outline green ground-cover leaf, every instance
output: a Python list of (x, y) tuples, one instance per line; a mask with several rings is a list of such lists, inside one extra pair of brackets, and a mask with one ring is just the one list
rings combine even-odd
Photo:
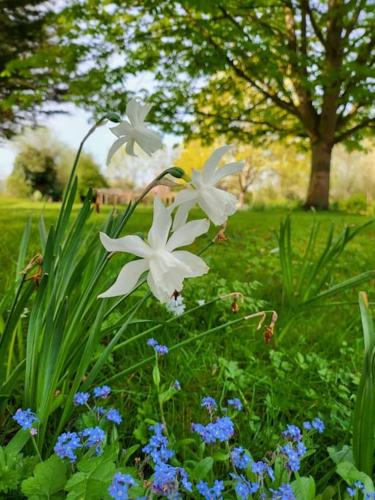
[(64, 498), (63, 490), (67, 480), (66, 476), (67, 468), (66, 464), (54, 454), (50, 458), (43, 462), (36, 465), (33, 477), (24, 480), (22, 484), (22, 491), (29, 500), (40, 500)]

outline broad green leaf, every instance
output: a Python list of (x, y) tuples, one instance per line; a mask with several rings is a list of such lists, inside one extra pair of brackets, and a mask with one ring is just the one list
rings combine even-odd
[(20, 429), (12, 438), (6, 447), (6, 451), (9, 453), (17, 454), (21, 451), (30, 438), (30, 431), (26, 430)]
[(49, 459), (36, 465), (33, 477), (27, 479), (22, 482), (22, 492), (31, 500), (40, 500), (56, 498), (63, 498), (63, 491), (66, 481), (66, 464), (54, 454)]
[(352, 485), (356, 481), (361, 481), (364, 485), (368, 493), (369, 492), (374, 492), (374, 485), (372, 479), (368, 475), (363, 472), (359, 471), (352, 463), (348, 462), (342, 462), (337, 465), (336, 472), (346, 481), (348, 485)]
[(192, 479), (197, 481), (205, 479), (212, 469), (214, 461), (212, 457), (206, 457), (196, 464), (191, 474)]
[(291, 485), (296, 496), (297, 500), (315, 500), (315, 480), (310, 476), (308, 477), (300, 477), (291, 483)]
[(101, 499), (107, 495), (108, 488), (116, 469), (114, 461), (117, 454), (114, 449), (110, 447), (105, 450), (103, 454), (97, 457), (87, 458), (82, 460), (77, 464), (78, 472), (71, 477), (67, 483), (65, 488), (68, 493), (67, 498), (71, 500), (90, 500)]
[(231, 456), (227, 453), (219, 450), (214, 453), (212, 457), (214, 461), (227, 461), (229, 458)]
[(323, 493), (320, 494), (316, 496), (316, 500), (330, 500), (335, 497), (335, 496), (337, 492), (336, 488), (332, 486), (329, 486), (324, 489)]
[(341, 462), (349, 462), (354, 464), (354, 461), (352, 448), (347, 445), (345, 445), (341, 448), (333, 447), (328, 447), (327, 449), (330, 457), (335, 464), (339, 464)]
[(159, 387), (160, 383), (160, 371), (158, 367), (158, 365), (155, 365), (153, 369), (152, 376), (153, 374), (153, 380), (156, 387)]

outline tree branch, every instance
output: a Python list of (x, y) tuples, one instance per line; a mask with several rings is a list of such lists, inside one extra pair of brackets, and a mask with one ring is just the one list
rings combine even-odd
[(359, 130), (360, 130), (367, 127), (372, 128), (372, 124), (373, 125), (375, 126), (375, 118), (367, 118), (355, 126), (350, 129), (347, 130), (337, 136), (334, 141), (335, 144), (339, 143), (343, 141)]
[(313, 11), (310, 5), (310, 0), (306, 0), (306, 7), (308, 15), (315, 34), (323, 46), (324, 47), (326, 48), (326, 42), (322, 33), (315, 19)]
[(217, 51), (221, 53), (228, 64), (238, 76), (246, 81), (263, 95), (271, 100), (281, 108), (287, 111), (300, 119), (301, 118), (298, 110), (292, 101), (285, 101), (275, 94), (271, 93), (270, 88), (266, 89), (264, 88), (252, 78), (229, 57), (227, 53), (211, 36), (201, 25), (198, 20), (194, 18), (185, 6), (184, 9), (190, 20), (197, 28), (204, 37)]

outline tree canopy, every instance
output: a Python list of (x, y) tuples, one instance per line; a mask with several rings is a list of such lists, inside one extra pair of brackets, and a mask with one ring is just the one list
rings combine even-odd
[[(55, 139), (46, 128), (32, 131), (28, 131), (16, 141), (18, 153), (15, 159), (13, 170), (7, 182), (9, 193), (19, 196), (28, 196), (35, 195), (54, 200), (60, 199), (69, 176), (70, 171), (75, 155), (75, 151)], [(93, 158), (89, 154), (83, 153), (77, 168), (78, 178), (78, 194), (84, 196), (90, 188), (107, 187), (107, 182)]]
[[(157, 105), (155, 111), (166, 130), (187, 134), (195, 133), (209, 139), (222, 134), (247, 140), (292, 136), (306, 142), (312, 149), (312, 170), (307, 204), (323, 208), (328, 206), (330, 164), (333, 145), (343, 142), (356, 146), (374, 127), (373, 103), (375, 83), (373, 65), (374, 61), (375, 25), (372, 0), (330, 0), (326, 2), (311, 0), (236, 0), (224, 1), (174, 0), (113, 0), (110, 15), (101, 2), (85, 2), (86, 17), (106, 20), (105, 42), (116, 47), (119, 60), (115, 72), (120, 65), (127, 73), (154, 72), (156, 83), (153, 99)], [(114, 88), (107, 99), (103, 96), (99, 107), (104, 109), (110, 102), (121, 108), (126, 97), (122, 89)]]
[[(374, 129), (375, 59), (375, 24), (372, 0), (231, 0), (153, 0), (67, 1), (58, 12), (48, 10), (49, 3), (36, 0), (2, 0), (5, 7), (3, 44), (5, 56), (0, 64), (3, 86), (0, 90), (3, 134), (11, 134), (15, 124), (25, 118), (24, 109), (34, 111), (47, 102), (68, 99), (97, 112), (124, 111), (128, 97), (128, 79), (130, 75), (152, 75), (154, 113), (164, 130), (191, 137), (198, 136), (209, 142), (222, 135), (231, 140), (263, 142), (268, 139), (293, 137), (298, 145), (311, 149), (311, 172), (306, 206), (328, 207), (332, 148), (341, 142), (355, 148)], [(147, 94), (147, 90), (138, 88), (137, 94)]]

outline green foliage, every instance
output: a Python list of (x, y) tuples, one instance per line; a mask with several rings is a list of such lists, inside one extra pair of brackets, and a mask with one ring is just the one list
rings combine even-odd
[[(75, 154), (73, 150), (59, 141), (46, 129), (39, 129), (35, 131), (28, 130), (23, 136), (19, 136), (16, 142), (18, 150), (12, 173), (7, 181), (7, 189), (9, 193), (18, 196), (38, 196), (48, 199), (57, 200), (61, 199), (64, 187), (68, 181), (71, 167), (74, 161)], [(77, 191), (80, 197), (84, 198), (90, 188), (93, 189), (107, 186), (107, 182), (101, 173), (100, 168), (91, 155), (83, 153), (77, 166), (78, 180), (78, 187)]]
[(301, 477), (292, 482), (292, 487), (295, 494), (298, 500), (314, 500), (316, 497), (316, 491), (315, 482), (313, 477), (309, 476), (310, 477)]
[[(103, 38), (103, 52), (110, 47), (123, 51), (123, 67), (134, 74), (147, 70), (155, 73), (155, 112), (165, 130), (177, 132), (197, 132), (207, 140), (223, 135), (246, 141), (263, 136), (291, 136), (338, 142), (349, 139), (354, 142), (374, 125), (371, 110), (374, 89), (368, 59), (371, 52), (374, 23), (370, 3), (351, 0), (345, 3), (334, 2), (326, 6), (309, 1), (304, 4), (256, 1), (249, 4), (241, 0), (234, 0), (227, 4), (192, 0), (184, 1), (159, 1), (156, 8), (154, 0), (143, 1), (133, 0), (125, 4), (120, 0), (113, 1), (111, 12), (87, 0), (80, 11), (75, 7), (67, 10), (107, 26)], [(127, 98), (118, 84), (120, 67), (105, 72), (109, 91), (103, 90), (96, 104), (102, 112), (110, 103), (116, 103), (116, 109), (123, 109)], [(90, 23), (83, 31), (87, 37), (92, 36)], [(196, 121), (185, 120), (187, 112), (195, 115)], [(124, 22), (130, 29), (123, 32)], [(78, 36), (77, 29), (70, 37)], [(81, 101), (88, 103), (84, 95)]]
[(375, 492), (374, 487), (372, 479), (364, 472), (359, 471), (352, 462), (344, 461), (338, 464), (336, 469), (338, 474), (348, 483), (346, 484), (352, 485), (356, 481), (361, 481), (365, 487), (368, 492)]
[(86, 500), (106, 498), (108, 487), (111, 481), (116, 468), (114, 461), (117, 456), (117, 451), (115, 447), (108, 447), (101, 456), (93, 458), (82, 459), (77, 465), (78, 471), (72, 475), (66, 485), (66, 489), (68, 493), (67, 498), (73, 500), (83, 499)]
[[(50, 198), (55, 201), (61, 198), (62, 190), (62, 186), (58, 184), (56, 159), (47, 152), (37, 149), (31, 145), (25, 147), (16, 157), (13, 170), (10, 181), (10, 185), (14, 190), (15, 184), (15, 180), (22, 180), (25, 186), (25, 191), (29, 193), (39, 192), (42, 197)], [(22, 193), (13, 193), (20, 195)]]
[(347, 211), (351, 212), (356, 213), (366, 212), (368, 203), (367, 200), (366, 195), (362, 193), (356, 193), (358, 194), (354, 194), (347, 199), (344, 204)]
[(36, 465), (33, 476), (27, 479), (22, 482), (22, 491), (27, 498), (31, 500), (39, 500), (64, 498), (63, 492), (66, 480), (67, 465), (55, 455), (52, 455), (49, 459)]
[(374, 464), (375, 438), (374, 434), (375, 422), (375, 332), (367, 296), (364, 292), (360, 292), (359, 301), (362, 322), (364, 342), (364, 357), (362, 373), (359, 387), (357, 395), (353, 426), (353, 450), (355, 463), (359, 470), (372, 477)]
[(31, 457), (24, 458), (21, 454), (12, 452), (6, 448), (0, 447), (0, 493), (7, 494), (18, 489), (22, 480), (30, 475), (37, 458)]
[(278, 235), (278, 250), (282, 272), (283, 292), (284, 303), (297, 309), (307, 304), (309, 305), (313, 303), (336, 295), (347, 289), (368, 281), (374, 277), (375, 272), (371, 271), (338, 283), (332, 284), (332, 275), (338, 260), (349, 242), (358, 234), (375, 222), (370, 221), (353, 229), (347, 227), (334, 239), (334, 226), (330, 228), (323, 250), (319, 251), (317, 247), (317, 238), (320, 226), (316, 223), (312, 226), (307, 244), (303, 255), (296, 261), (294, 249), (293, 251), (291, 218), (289, 216), (280, 223), (280, 229)]

